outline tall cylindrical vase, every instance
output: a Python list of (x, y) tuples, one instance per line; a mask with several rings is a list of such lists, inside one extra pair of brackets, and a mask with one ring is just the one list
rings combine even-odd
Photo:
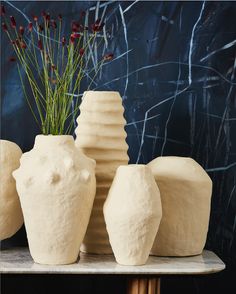
[(30, 152), (24, 153), (20, 161), (21, 165), (13, 174), (16, 180), (16, 183), (24, 216), (25, 223), (30, 252), (35, 262), (45, 264), (67, 264), (75, 262), (78, 256), (80, 247), (86, 231), (92, 207), (95, 194), (96, 183), (95, 176), (95, 162), (77, 150), (72, 136), (46, 136), (40, 135), (36, 137), (34, 148)]
[(107, 197), (109, 189), (116, 172), (116, 170), (119, 166), (128, 164), (128, 156), (127, 154), (128, 146), (126, 142), (126, 134), (124, 127), (126, 122), (123, 116), (124, 110), (122, 104), (122, 100), (118, 92), (88, 91), (84, 93), (80, 109), (81, 112), (77, 120), (78, 124), (76, 131), (76, 146), (80, 149), (88, 156), (96, 160), (96, 169), (97, 189), (90, 221), (88, 227), (81, 249), (81, 251), (89, 253), (106, 254), (111, 254), (112, 250), (110, 245), (103, 214), (103, 205)]

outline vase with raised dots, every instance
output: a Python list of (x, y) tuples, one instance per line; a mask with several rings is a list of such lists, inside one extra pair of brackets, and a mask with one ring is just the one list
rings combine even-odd
[(78, 152), (72, 136), (66, 135), (57, 136), (47, 135), (49, 136), (40, 135), (36, 137), (34, 148), (29, 152), (24, 153), (20, 161), (20, 167), (12, 174), (16, 180), (17, 191), (19, 195), (24, 217), (29, 247), (31, 255), (35, 262), (43, 264), (65, 264), (74, 263), (78, 258), (80, 247), (86, 231), (94, 199), (96, 187), (95, 170), (95, 161), (85, 156), (82, 152)]

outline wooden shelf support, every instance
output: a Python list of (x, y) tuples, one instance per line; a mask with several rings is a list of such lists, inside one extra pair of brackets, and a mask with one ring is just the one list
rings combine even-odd
[(144, 276), (135, 276), (133, 277), (128, 277), (127, 286), (127, 294), (160, 294), (160, 284), (161, 282), (160, 277)]

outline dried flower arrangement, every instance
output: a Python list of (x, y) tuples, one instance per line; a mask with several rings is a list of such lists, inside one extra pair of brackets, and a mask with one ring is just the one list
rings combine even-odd
[[(88, 13), (82, 12), (78, 21), (73, 21), (71, 25), (71, 29), (69, 37), (62, 35), (62, 27), (63, 19), (61, 14), (57, 15), (57, 20), (51, 18), (50, 13), (42, 12), (41, 17), (33, 16), (32, 22), (29, 22), (27, 28), (21, 26), (17, 26), (14, 16), (7, 17), (5, 7), (1, 4), (1, 15), (4, 20), (2, 24), (2, 29), (7, 35), (14, 49), (15, 55), (9, 58), (10, 61), (17, 61), (17, 65), (24, 93), (30, 108), (42, 134), (46, 135), (49, 134), (55, 135), (70, 134), (73, 128), (75, 115), (77, 114), (80, 100), (78, 96), (83, 78), (90, 77), (90, 83), (87, 88), (89, 89), (104, 63), (112, 59), (114, 54), (109, 53), (99, 57), (97, 55), (95, 64), (94, 59), (93, 51), (107, 41), (106, 33), (102, 19), (98, 19), (93, 23), (89, 25)], [(31, 89), (31, 93), (27, 93), (26, 86), (22, 76), (21, 66), (25, 73)]]

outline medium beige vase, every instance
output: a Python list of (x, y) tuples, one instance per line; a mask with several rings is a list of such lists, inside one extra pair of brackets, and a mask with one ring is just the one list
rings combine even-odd
[(30, 152), (24, 153), (21, 159), (21, 163), (20, 168), (13, 173), (15, 178), (23, 212), (30, 252), (35, 262), (43, 264), (67, 264), (75, 262), (78, 256), (80, 247), (86, 231), (94, 199), (96, 189), (95, 170), (95, 161), (88, 158), (75, 147), (74, 141), (72, 136), (46, 136), (40, 135), (36, 137), (34, 148)]
[(160, 224), (162, 213), (160, 193), (150, 169), (145, 165), (129, 165), (127, 166), (120, 166), (117, 171), (104, 206), (104, 215), (111, 245), (117, 262), (123, 265), (142, 265), (146, 263)]
[(151, 252), (153, 255), (166, 256), (188, 256), (201, 254), (205, 244), (208, 230), (212, 188), (212, 181), (204, 170), (197, 162), (190, 158), (182, 157), (159, 157), (147, 164), (152, 170), (161, 193), (163, 215), (159, 229)]
[(83, 100), (80, 107), (81, 112), (77, 120), (78, 124), (76, 131), (76, 146), (80, 149), (88, 156), (96, 160), (96, 171), (97, 187), (95, 199), (89, 224), (86, 235), (81, 248), (81, 251), (89, 253), (108, 254), (112, 253), (105, 224), (102, 208), (118, 166), (128, 164), (128, 156), (127, 154), (128, 146), (126, 142), (126, 134), (124, 127), (126, 122), (123, 116), (124, 110), (122, 104), (122, 100), (118, 92), (88, 91), (84, 93)]
[(19, 167), (20, 163), (20, 159), (22, 152), (20, 148), (15, 143), (5, 140), (0, 140), (0, 240), (2, 240), (10, 237), (16, 233), (19, 230), (23, 223), (23, 217), (19, 199), (16, 189), (16, 184), (14, 179), (12, 173), (15, 169)]

